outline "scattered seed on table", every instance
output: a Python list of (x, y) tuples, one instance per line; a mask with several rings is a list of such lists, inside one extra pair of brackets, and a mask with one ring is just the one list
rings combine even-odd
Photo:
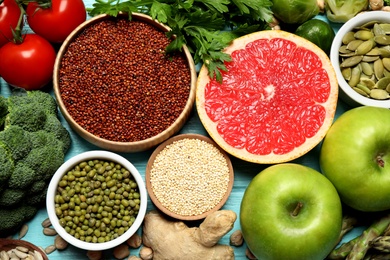
[(179, 116), (183, 110), (189, 97), (191, 76), (189, 65), (183, 52), (168, 56), (165, 52), (165, 48), (170, 42), (164, 32), (145, 22), (125, 19), (108, 19), (87, 27), (68, 47), (62, 58), (59, 73), (59, 86), (62, 100), (68, 112), (79, 125), (87, 131), (101, 138), (113, 141), (126, 142), (139, 141), (155, 136), (168, 128)]
[(61, 250), (63, 250), (67, 248), (68, 244), (69, 243), (60, 236), (61, 235), (56, 235), (54, 244), (56, 248), (56, 249)]
[(43, 229), (43, 233), (47, 236), (53, 236), (57, 235), (57, 231), (55, 229), (50, 227), (47, 227)]
[(153, 192), (157, 199), (166, 208), (175, 213), (180, 215), (189, 216), (201, 214), (210, 210), (218, 204), (226, 193), (229, 181), (229, 170), (227, 162), (225, 158), (218, 148), (211, 144), (202, 140), (185, 138), (174, 142), (163, 149), (156, 157), (151, 168), (150, 176), (150, 180)]
[(46, 247), (44, 251), (46, 254), (49, 254), (55, 251), (56, 249), (57, 248), (53, 245), (50, 245)]
[(21, 228), (19, 232), (18, 239), (22, 239), (27, 233), (29, 228), (27, 224), (24, 224)]
[(43, 223), (41, 224), (43, 228), (46, 228), (51, 226), (51, 222), (49, 218), (47, 218), (41, 222)]

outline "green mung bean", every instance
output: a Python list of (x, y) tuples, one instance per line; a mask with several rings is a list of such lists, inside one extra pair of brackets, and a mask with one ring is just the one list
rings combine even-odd
[(55, 197), (55, 210), (61, 224), (68, 233), (81, 240), (96, 243), (100, 243), (108, 241), (115, 238), (124, 233), (133, 223), (138, 213), (140, 200), (137, 184), (128, 170), (124, 168), (119, 164), (102, 160), (92, 160), (81, 162), (61, 178)]

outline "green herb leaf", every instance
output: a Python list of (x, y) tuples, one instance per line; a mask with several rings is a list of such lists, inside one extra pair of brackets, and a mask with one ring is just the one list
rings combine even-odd
[(172, 30), (166, 33), (167, 37), (172, 38), (172, 42), (166, 47), (166, 52), (169, 53), (182, 50), (184, 44), (187, 46), (194, 58), (195, 63), (202, 63), (208, 68), (210, 78), (215, 78), (220, 82), (222, 79), (222, 71), (226, 70), (225, 62), (231, 61), (230, 55), (222, 51), (237, 37), (256, 31), (269, 28), (268, 23), (272, 21), (272, 12), (270, 8), (272, 5), (272, 0), (122, 0), (95, 0), (94, 7), (88, 11), (91, 16), (104, 13), (113, 16), (117, 16), (119, 12), (125, 12), (130, 14), (133, 12), (141, 12), (149, 15), (154, 19), (169, 26)]
[[(93, 4), (93, 8), (89, 10), (89, 15), (93, 16), (101, 14), (106, 14), (115, 17), (120, 13), (118, 12), (123, 12), (131, 14), (132, 12), (136, 12), (138, 11), (138, 7), (131, 2), (130, 1), (126, 1), (122, 2), (119, 0), (109, 0), (105, 1), (103, 0), (95, 0), (95, 3)], [(129, 19), (131, 19), (131, 16), (129, 16)]]
[(150, 9), (150, 16), (156, 19), (162, 23), (167, 23), (169, 17), (171, 17), (172, 13), (172, 9), (171, 5), (154, 1)]

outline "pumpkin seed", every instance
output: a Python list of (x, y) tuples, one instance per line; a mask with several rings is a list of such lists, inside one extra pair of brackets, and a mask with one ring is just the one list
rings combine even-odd
[(385, 69), (390, 71), (390, 58), (383, 58), (382, 61), (383, 65), (385, 68)]
[(341, 68), (341, 72), (345, 80), (349, 81), (351, 77), (351, 69), (352, 71), (351, 67), (346, 67), (348, 68)]
[(368, 40), (359, 45), (355, 51), (355, 54), (358, 55), (363, 55), (367, 53), (372, 50), (373, 46), (374, 48), (375, 42), (372, 40)]
[(390, 34), (390, 24), (388, 23), (380, 23), (379, 25), (385, 33), (386, 34)]
[(380, 54), (381, 57), (383, 58), (390, 57), (390, 49), (386, 47), (381, 47), (379, 48), (378, 49), (378, 50)]
[(390, 77), (390, 71), (385, 68), (384, 71), (384, 77)]
[(365, 41), (361, 40), (355, 39), (357, 40), (353, 40), (347, 44), (347, 49), (352, 50), (350, 51), (354, 51)]
[(379, 59), (374, 62), (374, 73), (377, 80), (378, 78), (378, 80), (383, 77), (384, 69), (384, 67), (381, 59)]
[(347, 46), (348, 45), (342, 45), (339, 49), (339, 53), (341, 54), (345, 54), (354, 53), (354, 52), (348, 49)]
[(373, 48), (368, 52), (364, 55), (371, 56), (379, 56), (381, 53), (378, 47), (374, 47), (376, 48)]
[(358, 66), (354, 66), (356, 67), (352, 68), (351, 75), (351, 77), (349, 81), (348, 80), (348, 84), (352, 87), (355, 87), (360, 81), (361, 71), (359, 67)]
[(342, 44), (339, 49), (340, 63), (340, 69), (344, 78), (351, 87), (358, 93), (366, 97), (381, 100), (390, 99), (390, 23), (382, 23), (378, 21), (369, 21), (362, 25), (357, 27), (345, 34), (342, 40)]
[(356, 87), (352, 87), (353, 91), (354, 90), (361, 95), (366, 97), (370, 97), (371, 96), (364, 91)]
[(390, 98), (390, 94), (385, 90), (381, 89), (373, 89), (372, 91), (371, 89), (370, 97), (371, 97), (378, 100), (383, 100), (388, 99)]
[(358, 30), (361, 29), (368, 29), (372, 27), (373, 27), (374, 24), (379, 23), (381, 22), (374, 20), (372, 21), (370, 21), (363, 24), (359, 26), (358, 26), (354, 28)]
[(375, 88), (380, 89), (386, 89), (387, 87), (390, 83), (390, 77), (384, 77), (380, 79), (376, 82), (375, 87)]
[(375, 36), (374, 39), (375, 42), (382, 45), (386, 45), (390, 44), (390, 36), (386, 35), (378, 35), (380, 36)]
[(367, 62), (373, 62), (381, 57), (379, 55), (377, 56), (372, 56), (364, 55), (362, 61)]
[(373, 33), (375, 36), (384, 35), (386, 34), (384, 30), (380, 25), (381, 24), (375, 23), (373, 27)]
[(345, 45), (346, 45), (350, 42), (354, 40), (356, 40), (354, 36), (354, 32), (352, 31), (348, 32), (347, 32), (342, 39), (342, 43)]
[(375, 82), (375, 81), (369, 78), (362, 78), (361, 77), (360, 82), (359, 84), (363, 84), (364, 85), (370, 89), (374, 88), (376, 83)]
[(373, 38), (374, 37), (374, 33), (369, 30), (360, 30), (356, 32), (355, 32), (354, 36), (357, 40), (358, 39), (365, 41)]
[(386, 90), (389, 94), (390, 92), (390, 84), (386, 87)]
[(359, 83), (360, 84), (357, 84), (355, 88), (359, 89), (363, 91), (368, 95), (370, 95), (371, 89), (364, 85)]
[(356, 55), (357, 54), (353, 51), (351, 51), (347, 53), (340, 53), (339, 56), (345, 58), (351, 57)]
[(345, 59), (340, 65), (340, 67), (352, 67), (358, 64), (362, 61), (363, 57), (363, 55), (359, 55), (351, 57)]
[(362, 62), (360, 63), (362, 70), (362, 72), (367, 75), (370, 76), (374, 73), (373, 71), (373, 67), (367, 62)]

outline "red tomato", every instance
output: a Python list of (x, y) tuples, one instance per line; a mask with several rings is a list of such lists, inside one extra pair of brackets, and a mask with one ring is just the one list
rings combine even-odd
[(0, 76), (9, 84), (16, 87), (20, 87), (29, 90), (34, 90), (42, 88), (50, 82), (52, 78), (53, 70), (56, 57), (56, 53), (54, 47), (49, 42), (39, 35), (33, 34), (26, 34), (22, 43), (18, 44), (11, 42), (9, 42), (0, 49)]
[(33, 31), (53, 43), (62, 43), (66, 38), (75, 28), (86, 20), (86, 9), (83, 0), (51, 0), (51, 8), (41, 8), (37, 2), (30, 2), (26, 9), (28, 23)]
[(0, 5), (0, 47), (7, 43), (8, 42), (13, 39), (12, 29), (15, 29), (18, 23), (21, 13), (21, 11), (18, 5), (15, 0), (4, 0)]

